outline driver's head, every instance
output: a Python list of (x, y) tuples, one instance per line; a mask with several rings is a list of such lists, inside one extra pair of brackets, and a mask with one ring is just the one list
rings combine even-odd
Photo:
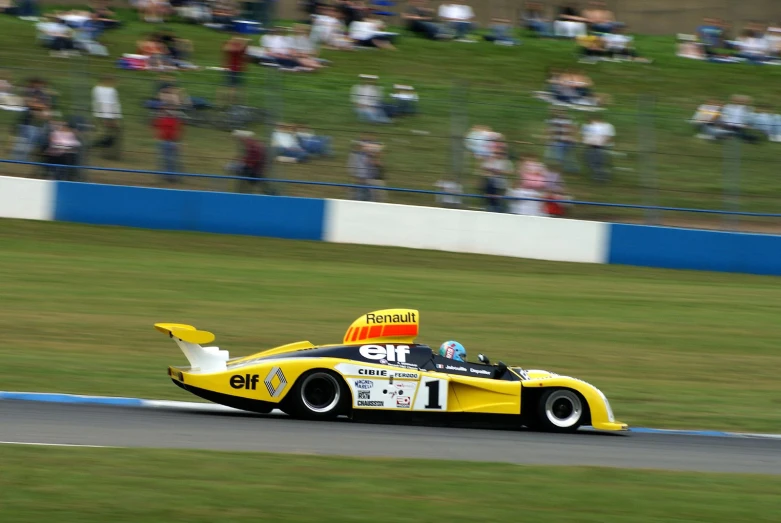
[(465, 362), (467, 355), (465, 348), (459, 343), (455, 341), (446, 341), (440, 346), (439, 351), (439, 355), (457, 361)]

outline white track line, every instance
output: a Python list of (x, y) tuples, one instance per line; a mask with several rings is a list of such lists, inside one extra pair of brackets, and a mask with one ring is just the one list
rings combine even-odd
[(21, 445), (44, 446), (71, 447), (78, 447), (101, 448), (120, 448), (120, 447), (100, 445), (74, 444), (51, 443), (31, 442), (7, 441), (0, 441), (0, 444), (9, 445)]

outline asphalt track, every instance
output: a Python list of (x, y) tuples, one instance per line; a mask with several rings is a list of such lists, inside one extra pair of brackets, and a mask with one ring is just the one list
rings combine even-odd
[(781, 474), (781, 440), (771, 439), (633, 433), (617, 435), (588, 432), (569, 435), (552, 435), (533, 432), (369, 424), (342, 420), (331, 422), (311, 422), (295, 420), (283, 416), (209, 412), (196, 410), (154, 409), (114, 406), (43, 403), (20, 401), (0, 401), (0, 442), (163, 448), (209, 449), (374, 457), (398, 457), (498, 462), (547, 465), (583, 465), (713, 472)]

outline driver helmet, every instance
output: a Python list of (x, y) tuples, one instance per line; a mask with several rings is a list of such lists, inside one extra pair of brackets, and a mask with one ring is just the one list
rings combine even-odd
[(459, 342), (453, 341), (446, 341), (439, 347), (439, 355), (456, 361), (465, 362), (467, 355), (465, 348)]

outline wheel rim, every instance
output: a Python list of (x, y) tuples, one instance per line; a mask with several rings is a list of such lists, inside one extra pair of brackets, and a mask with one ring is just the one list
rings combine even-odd
[(324, 373), (316, 373), (307, 377), (303, 383), (301, 389), (301, 397), (302, 401), (308, 410), (317, 413), (325, 413), (330, 411), (339, 403), (340, 397), (340, 390), (339, 383), (332, 375)]
[(545, 405), (545, 413), (548, 420), (557, 427), (562, 428), (570, 428), (576, 425), (580, 420), (583, 412), (581, 400), (576, 393), (568, 390), (559, 390), (552, 393), (547, 399)]

